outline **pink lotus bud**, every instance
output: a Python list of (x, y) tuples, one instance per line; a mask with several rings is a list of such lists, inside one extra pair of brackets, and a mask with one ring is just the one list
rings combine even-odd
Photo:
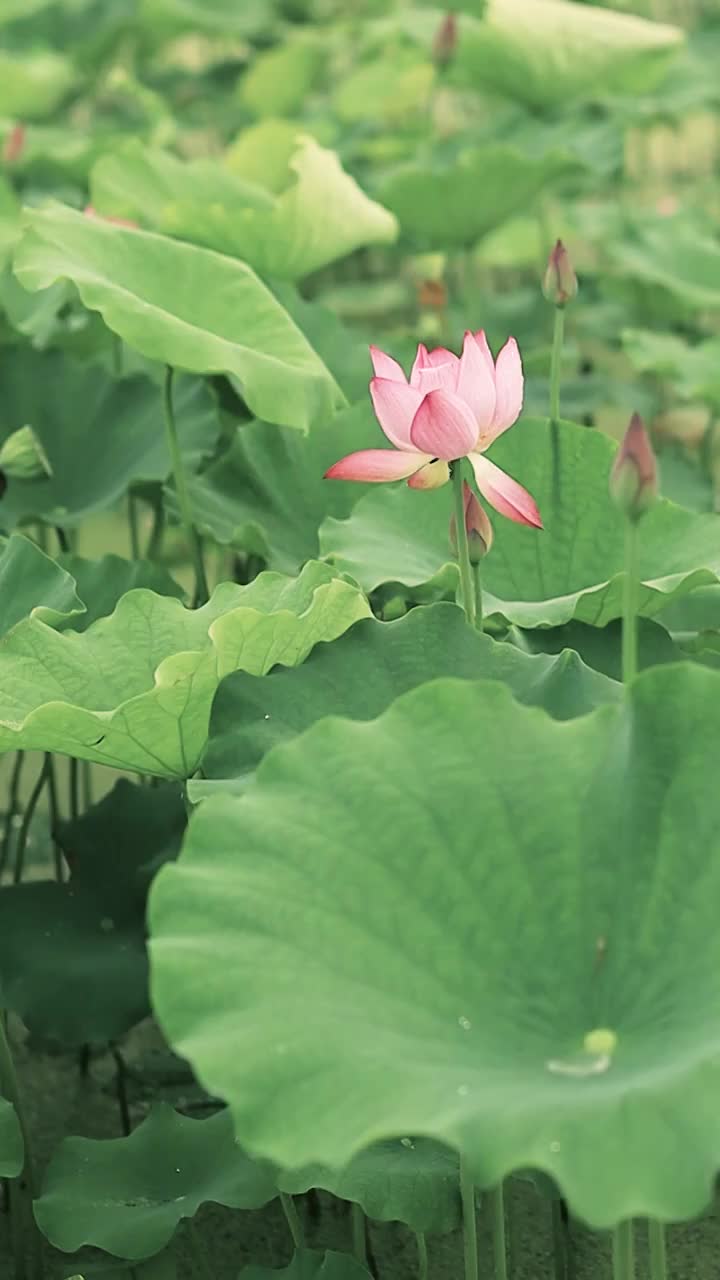
[(542, 289), (545, 299), (558, 307), (563, 307), (576, 296), (578, 289), (578, 283), (569, 254), (562, 241), (558, 239), (549, 256), (547, 267), (543, 281)]
[(441, 67), (447, 66), (453, 59), (457, 47), (458, 33), (457, 15), (453, 12), (448, 12), (442, 20), (434, 36), (432, 48), (433, 58), (436, 64)]
[(638, 520), (654, 503), (658, 495), (658, 472), (656, 458), (648, 435), (640, 415), (635, 412), (616, 455), (610, 477), (610, 493), (617, 506), (633, 521)]
[[(493, 528), (485, 511), (470, 486), (464, 481), (463, 488), (465, 523), (468, 539), (469, 560), (473, 564), (478, 564), (490, 550), (493, 542)], [(458, 552), (456, 519), (453, 513), (450, 522), (449, 534), (451, 545), (456, 556)]]
[(25, 126), (21, 123), (17, 123), (6, 136), (3, 145), (2, 156), (3, 160), (6, 164), (11, 165), (19, 159), (25, 147), (26, 135), (26, 131)]

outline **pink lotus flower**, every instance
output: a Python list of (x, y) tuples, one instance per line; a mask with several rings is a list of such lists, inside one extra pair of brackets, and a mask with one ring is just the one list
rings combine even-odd
[(516, 422), (522, 408), (523, 390), (522, 366), (516, 342), (510, 337), (494, 362), (483, 331), (474, 334), (467, 331), (461, 358), (442, 347), (429, 352), (423, 344), (419, 344), (409, 382), (398, 362), (372, 345), (370, 351), (375, 375), (369, 385), (375, 412), (384, 434), (395, 448), (360, 450), (341, 459), (325, 473), (326, 478), (368, 482), (388, 482), (405, 478), (412, 489), (433, 489), (450, 480), (449, 463), (467, 456), (473, 468), (479, 491), (497, 511), (514, 521), (542, 529), (542, 521), (536, 503), (526, 490), (483, 455), (493, 441)]

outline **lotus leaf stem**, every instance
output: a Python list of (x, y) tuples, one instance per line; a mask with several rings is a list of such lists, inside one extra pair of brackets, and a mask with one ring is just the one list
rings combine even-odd
[(416, 1232), (415, 1236), (417, 1248), (418, 1260), (418, 1280), (428, 1280), (428, 1255), (426, 1238), (424, 1232)]
[(173, 368), (168, 365), (165, 373), (163, 401), (167, 443), (170, 456), (180, 514), (191, 555), (195, 574), (195, 603), (196, 607), (207, 602), (209, 594), (200, 541), (194, 524), (192, 508), (183, 458), (178, 436), (173, 403)]
[(469, 1173), (465, 1158), (461, 1155), (460, 1164), (460, 1186), (463, 1222), (465, 1280), (478, 1280), (478, 1265), (477, 1232), (474, 1183)]
[(54, 758), (51, 752), (46, 752), (45, 757), (45, 763), (47, 770), (48, 804), (50, 829), (53, 851), (53, 861), (56, 880), (61, 883), (64, 877), (63, 868), (62, 852), (57, 840), (57, 833), (60, 819), (59, 802), (55, 769)]
[(129, 536), (131, 556), (132, 560), (137, 560), (141, 558), (140, 540), (139, 533), (139, 515), (138, 500), (132, 492), (128, 492), (127, 499), (127, 505)]
[(6, 812), (2, 843), (0, 847), (0, 877), (2, 876), (8, 861), (11, 849), (13, 829), (13, 820), (19, 811), (19, 795), (23, 769), (25, 762), (25, 755), (24, 751), (17, 751), (15, 757), (10, 782), (8, 796), (8, 806)]
[(365, 1215), (361, 1205), (351, 1202), (353, 1244), (353, 1254), (362, 1266), (367, 1267), (367, 1240)]
[(568, 1280), (569, 1272), (569, 1245), (567, 1217), (562, 1200), (555, 1198), (552, 1202), (552, 1228), (555, 1280)]
[(507, 1262), (505, 1207), (503, 1186), (502, 1182), (488, 1193), (488, 1200), (490, 1209), (493, 1246), (495, 1280), (507, 1280), (508, 1273)]
[(618, 1225), (614, 1230), (612, 1251), (613, 1271), (613, 1280), (634, 1280), (635, 1274), (633, 1224), (631, 1219)]
[(24, 813), (19, 831), (15, 853), (15, 864), (13, 878), (13, 884), (19, 884), (22, 879), (30, 826), (43, 788), (48, 780), (49, 774), (48, 760), (46, 756), (31, 793)]
[(638, 648), (637, 635), (638, 579), (638, 522), (626, 516), (625, 523), (625, 575), (623, 597), (622, 652), (622, 678), (625, 683), (632, 681), (637, 673), (637, 652)]
[(666, 1280), (667, 1274), (666, 1247), (664, 1227), (662, 1223), (654, 1219), (649, 1219), (648, 1224), (650, 1271), (651, 1280)]
[(0, 1008), (0, 1093), (12, 1104), (17, 1117), (23, 1141), (24, 1163), (20, 1180), (10, 1180), (13, 1217), (13, 1238), (16, 1255), (16, 1272), (20, 1280), (25, 1276), (24, 1241), (26, 1232), (31, 1245), (32, 1255), (32, 1276), (37, 1278), (42, 1276), (42, 1244), (31, 1206), (37, 1192), (29, 1128), (20, 1091), (7, 1029), (7, 1014)]
[(303, 1227), (299, 1217), (295, 1203), (292, 1196), (281, 1192), (279, 1198), (295, 1248), (298, 1250), (305, 1248), (305, 1240)]

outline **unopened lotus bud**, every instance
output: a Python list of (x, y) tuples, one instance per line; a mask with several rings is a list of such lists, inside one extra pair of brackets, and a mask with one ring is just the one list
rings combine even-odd
[(5, 164), (11, 165), (19, 160), (25, 147), (26, 137), (26, 131), (25, 126), (21, 123), (15, 124), (6, 136), (4, 140), (2, 151), (2, 157)]
[[(490, 550), (493, 542), (493, 529), (487, 514), (469, 485), (464, 481), (463, 488), (465, 523), (468, 540), (469, 559), (472, 564), (478, 564)], [(458, 553), (456, 520), (454, 514), (451, 516), (449, 533), (451, 545), (456, 557)]]
[(24, 480), (34, 480), (49, 477), (53, 472), (46, 454), (31, 426), (24, 426), (10, 435), (0, 447), (0, 471), (7, 477)]
[(610, 477), (610, 493), (616, 504), (630, 520), (636, 521), (652, 506), (658, 495), (658, 471), (656, 458), (647, 432), (639, 414), (634, 413), (622, 442), (617, 452)]
[(436, 64), (441, 67), (447, 66), (452, 60), (456, 51), (458, 36), (458, 28), (457, 17), (454, 12), (448, 12), (442, 20), (434, 36), (432, 48), (433, 57)]
[(545, 299), (558, 307), (563, 307), (577, 295), (578, 289), (578, 281), (568, 252), (562, 241), (558, 239), (549, 256), (547, 267), (543, 281), (542, 289)]

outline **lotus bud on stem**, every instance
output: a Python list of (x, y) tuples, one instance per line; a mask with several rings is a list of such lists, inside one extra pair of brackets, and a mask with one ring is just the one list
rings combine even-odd
[(623, 515), (625, 524), (625, 576), (623, 610), (622, 655), (623, 680), (627, 683), (637, 675), (637, 647), (638, 529), (640, 520), (656, 501), (658, 494), (658, 472), (657, 463), (647, 431), (639, 414), (634, 413), (615, 458), (610, 477), (610, 490), (611, 496)]
[(432, 45), (432, 54), (436, 65), (442, 68), (446, 67), (453, 59), (456, 51), (458, 38), (458, 24), (457, 15), (451, 11), (446, 13), (436, 31)]
[[(468, 559), (473, 570), (475, 602), (475, 625), (481, 632), (483, 628), (482, 595), (479, 568), (484, 558), (490, 550), (493, 542), (493, 529), (487, 514), (467, 482), (463, 481), (464, 522), (467, 540)], [(449, 532), (450, 542), (456, 556), (459, 560), (459, 552), (456, 515), (453, 513), (450, 520)]]

